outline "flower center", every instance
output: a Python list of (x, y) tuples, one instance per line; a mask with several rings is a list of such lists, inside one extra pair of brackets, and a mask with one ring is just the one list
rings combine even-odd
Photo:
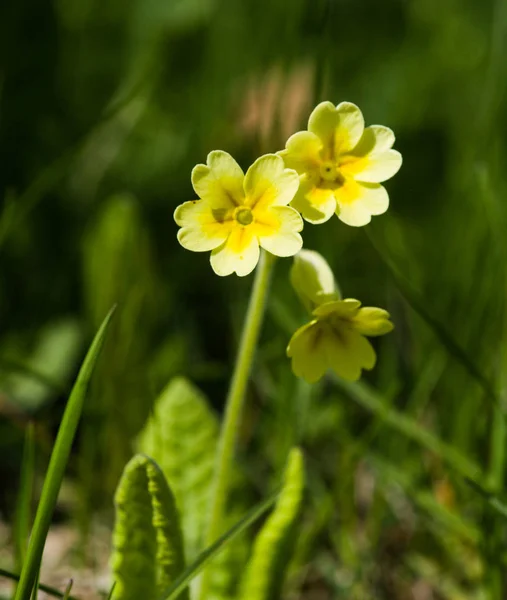
[(252, 211), (248, 208), (243, 206), (241, 206), (235, 209), (234, 217), (239, 224), (245, 226), (250, 225), (253, 221), (253, 215)]
[(335, 181), (341, 179), (341, 175), (338, 170), (335, 163), (331, 161), (324, 161), (320, 166), (320, 174), (322, 178), (327, 181)]

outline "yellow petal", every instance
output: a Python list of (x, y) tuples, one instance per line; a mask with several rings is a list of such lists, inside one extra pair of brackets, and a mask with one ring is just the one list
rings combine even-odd
[(328, 331), (324, 341), (327, 362), (337, 375), (349, 381), (357, 381), (360, 377), (362, 369), (372, 369), (376, 361), (376, 355), (371, 345), (368, 340), (356, 332), (347, 328), (340, 331), (340, 336)]
[(346, 299), (342, 300), (336, 300), (327, 302), (322, 304), (315, 309), (312, 314), (321, 319), (331, 314), (346, 319), (350, 318), (356, 314), (361, 305), (360, 301), (353, 299)]
[(268, 211), (277, 219), (278, 227), (268, 235), (259, 236), (259, 242), (262, 248), (275, 255), (281, 257), (287, 257), (292, 256), (301, 250), (303, 242), (299, 233), (303, 228), (303, 222), (298, 212), (293, 208), (286, 206), (275, 206)]
[(357, 145), (363, 134), (364, 128), (364, 119), (361, 110), (355, 104), (348, 102), (341, 102), (336, 109), (339, 117), (338, 126), (335, 133), (334, 148), (336, 157), (342, 154), (350, 151)]
[(395, 136), (392, 130), (387, 127), (379, 125), (373, 125), (366, 128), (365, 129), (357, 145), (351, 152), (354, 156), (365, 156), (372, 153), (381, 153), (391, 149), (395, 141)]
[(352, 177), (358, 181), (374, 183), (379, 183), (387, 180), (394, 176), (400, 169), (402, 162), (402, 157), (400, 153), (394, 150), (389, 150), (376, 154), (369, 154), (363, 157), (347, 157), (347, 162), (340, 164), (340, 171), (346, 177)]
[(213, 151), (208, 154), (206, 165), (202, 164), (198, 165), (193, 169), (191, 178), (194, 189), (199, 197), (209, 202), (215, 209), (226, 208), (232, 208), (243, 203), (244, 194), (243, 191), (243, 184), (244, 176), (243, 172), (231, 155), (223, 151)]
[(333, 150), (333, 146), (335, 135), (340, 119), (336, 108), (331, 102), (327, 101), (317, 105), (310, 115), (308, 125), (308, 130), (320, 138), (326, 150), (330, 152)]
[(302, 183), (302, 188), (290, 205), (299, 211), (305, 220), (313, 224), (318, 224), (323, 223), (330, 219), (336, 210), (336, 198), (333, 190), (329, 188), (319, 187), (314, 186), (307, 188)]
[(286, 167), (294, 169), (299, 173), (303, 173), (311, 169), (318, 169), (320, 162), (320, 151), (323, 145), (321, 139), (316, 135), (309, 131), (300, 131), (291, 136), (286, 143), (286, 149), (278, 153), (283, 159)]
[(347, 179), (344, 185), (335, 191), (335, 195), (337, 202), (337, 214), (340, 220), (351, 226), (362, 226), (369, 223), (372, 215), (379, 215), (385, 213), (389, 205), (389, 197), (384, 187), (379, 184), (358, 182), (351, 179)]
[(327, 365), (325, 357), (321, 352), (322, 348), (320, 342), (322, 334), (321, 325), (316, 321), (312, 321), (298, 329), (291, 338), (287, 348), (287, 355), (292, 359), (291, 363), (292, 369), (295, 375), (303, 378), (310, 383), (315, 383), (324, 375), (327, 369)]
[(315, 251), (302, 249), (294, 258), (294, 261), (290, 271), (290, 280), (292, 285), (302, 302), (310, 313), (315, 307), (338, 297), (338, 294), (334, 275), (329, 265), (322, 255)]
[(214, 211), (208, 203), (202, 200), (186, 202), (175, 209), (174, 217), (175, 221), (182, 229), (179, 230), (177, 236), (179, 241), (183, 247), (189, 250), (199, 252), (212, 250), (220, 245), (228, 236), (234, 224), (232, 220), (232, 214), (223, 214), (219, 209), (218, 214), (223, 220), (217, 220), (216, 211)]
[(362, 335), (375, 336), (383, 335), (393, 330), (394, 326), (390, 320), (390, 316), (388, 312), (382, 309), (374, 307), (362, 307), (351, 321), (356, 331)]
[(212, 251), (210, 261), (213, 269), (215, 273), (221, 276), (229, 275), (234, 272), (239, 276), (246, 276), (254, 270), (257, 264), (259, 257), (259, 244), (257, 239), (253, 234), (251, 226), (244, 227), (240, 226), (235, 226), (226, 241), (221, 245)]
[(251, 207), (265, 208), (276, 205), (281, 206), (289, 204), (298, 190), (299, 184), (299, 177), (295, 171), (291, 169), (286, 169), (283, 160), (280, 156), (273, 154), (267, 154), (256, 160), (248, 170), (244, 182), (244, 189), (246, 197), (245, 204)]

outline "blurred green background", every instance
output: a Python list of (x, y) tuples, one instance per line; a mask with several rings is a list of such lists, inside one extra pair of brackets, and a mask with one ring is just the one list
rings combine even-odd
[(505, 477), (505, 424), (502, 412), (492, 407), (504, 404), (507, 368), (506, 276), (507, 4), (499, 0), (292, 0), (74, 0), (19, 0), (0, 4), (0, 513), (8, 524), (13, 518), (25, 426), (32, 419), (37, 425), (38, 466), (43, 474), (70, 385), (94, 331), (114, 302), (119, 311), (93, 383), (69, 472), (79, 498), (67, 517), (77, 518), (83, 528), (96, 510), (110, 510), (112, 491), (157, 395), (171, 377), (182, 373), (203, 389), (218, 412), (222, 407), (252, 278), (217, 278), (204, 255), (186, 252), (176, 243), (175, 206), (194, 197), (189, 172), (213, 149), (227, 149), (246, 168), (261, 153), (282, 149), (288, 135), (303, 127), (317, 100), (352, 101), (361, 107), (367, 124), (380, 123), (393, 128), (405, 165), (388, 184), (391, 209), (364, 229), (349, 228), (337, 220), (304, 230), (305, 246), (319, 251), (330, 261), (344, 295), (391, 311), (397, 330), (377, 344), (379, 363), (362, 388), (326, 381), (311, 388), (295, 381), (284, 353), (290, 334), (306, 319), (288, 282), (289, 259), (278, 262), (240, 439), (239, 462), (251, 481), (251, 498), (265, 494), (282, 468), (289, 446), (301, 442), (310, 474), (308, 509), (291, 585), (309, 598), (502, 598), (505, 544), (503, 522), (443, 457), (357, 400), (364, 390), (395, 415), (409, 418), (416, 431), (427, 430), (473, 461), (491, 490), (501, 496)]

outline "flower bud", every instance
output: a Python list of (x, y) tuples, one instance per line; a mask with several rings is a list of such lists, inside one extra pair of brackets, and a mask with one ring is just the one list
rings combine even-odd
[(299, 253), (295, 255), (293, 264), (290, 273), (290, 280), (292, 285), (306, 309), (311, 312), (318, 306), (325, 302), (339, 299), (339, 292), (337, 288), (333, 273), (325, 259), (316, 251), (302, 249)]

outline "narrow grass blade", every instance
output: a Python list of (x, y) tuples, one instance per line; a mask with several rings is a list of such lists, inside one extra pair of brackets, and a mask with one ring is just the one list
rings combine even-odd
[(382, 419), (388, 426), (409, 438), (439, 457), (456, 472), (465, 478), (478, 482), (482, 481), (483, 473), (479, 466), (453, 447), (442, 440), (420, 425), (416, 421), (385, 405), (381, 397), (377, 395), (373, 389), (363, 383), (350, 383), (335, 377), (336, 384), (351, 398), (359, 404)]
[(115, 309), (114, 307), (105, 318), (94, 339), (88, 351), (70, 395), (57, 436), (44, 483), (26, 556), (14, 600), (28, 600), (35, 582), (52, 516), (80, 417), (89, 381), (104, 341), (107, 329)]
[[(391, 484), (395, 483), (402, 488), (406, 496), (413, 505), (430, 519), (443, 535), (450, 534), (454, 536), (458, 536), (469, 543), (479, 544), (484, 534), (476, 524), (459, 513), (457, 509), (450, 509), (437, 500), (434, 493), (426, 488), (419, 485), (412, 476), (388, 461), (373, 454), (366, 454), (367, 460), (378, 473), (382, 475), (379, 481)], [(379, 483), (382, 488), (384, 483)]]
[(71, 579), (68, 584), (63, 597), (64, 599), (65, 600), (69, 600), (70, 596), (70, 594), (73, 584), (73, 580)]
[(114, 581), (109, 592), (108, 597), (107, 595), (107, 600), (112, 600), (113, 596), (116, 586), (116, 581)]
[(494, 510), (503, 517), (507, 519), (507, 503), (501, 500), (496, 496), (489, 492), (480, 485), (475, 481), (471, 479), (466, 479), (467, 482)]
[[(51, 596), (58, 598), (64, 598), (64, 593), (57, 589), (47, 585), (39, 583), (39, 590)], [(20, 576), (5, 569), (0, 568), (0, 577), (4, 577), (16, 582), (20, 580)], [(67, 600), (78, 600), (77, 598), (69, 595)]]
[(14, 536), (16, 563), (18, 570), (21, 570), (25, 557), (32, 517), (31, 511), (35, 465), (34, 424), (35, 423), (31, 422), (27, 425), (25, 436), (20, 479), (20, 487), (17, 502), (14, 529)]
[(37, 571), (34, 585), (32, 591), (31, 596), (31, 600), (37, 600), (38, 596), (40, 577), (40, 566)]
[(201, 553), (197, 558), (164, 593), (160, 596), (158, 600), (175, 600), (188, 585), (192, 579), (198, 575), (210, 560), (216, 556), (223, 548), (227, 543), (241, 533), (262, 516), (276, 501), (279, 494), (277, 493), (259, 504), (250, 511), (236, 524), (210, 546)]
[(498, 398), (490, 381), (476, 365), (475, 361), (471, 359), (467, 352), (462, 348), (447, 329), (443, 326), (441, 322), (430, 314), (425, 307), (425, 305), (418, 292), (414, 290), (407, 278), (402, 274), (391, 259), (381, 248), (370, 232), (367, 231), (366, 234), (376, 252), (383, 263), (398, 289), (402, 295), (411, 307), (426, 323), (430, 327), (442, 344), (447, 350), (464, 368), (468, 373), (481, 387), (485, 393), (486, 397), (492, 402), (494, 406), (503, 412)]

